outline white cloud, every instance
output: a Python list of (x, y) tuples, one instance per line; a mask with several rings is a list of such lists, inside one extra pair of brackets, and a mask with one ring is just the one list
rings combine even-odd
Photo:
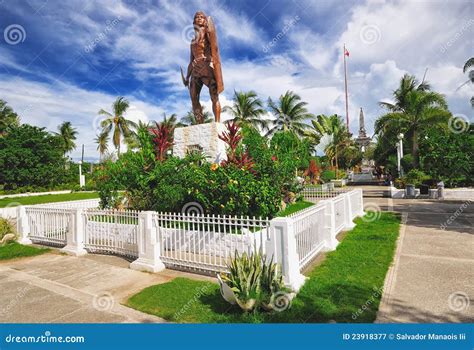
[[(19, 78), (7, 78), (2, 76), (2, 84), (0, 84), (0, 96), (7, 101), (20, 116), (22, 122), (46, 128), (50, 131), (57, 131), (57, 126), (64, 121), (69, 121), (78, 129), (77, 149), (70, 154), (76, 159), (80, 156), (80, 145), (85, 143), (86, 156), (98, 158), (96, 144), (92, 141), (96, 135), (100, 121), (97, 113), (101, 108), (111, 112), (111, 106), (116, 97), (108, 94), (98, 92), (88, 91), (66, 83), (58, 83), (54, 85), (26, 80)], [(130, 99), (130, 108), (126, 116), (137, 123), (139, 119), (145, 122), (162, 116), (163, 109), (140, 100)]]

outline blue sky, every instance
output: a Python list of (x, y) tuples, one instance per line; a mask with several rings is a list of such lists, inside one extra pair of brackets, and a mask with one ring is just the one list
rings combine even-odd
[[(218, 32), (225, 88), (220, 100), (223, 105), (229, 104), (234, 90), (255, 90), (264, 101), (270, 96), (275, 99), (287, 90), (293, 90), (309, 103), (308, 109), (315, 114), (344, 114), (344, 91), (342, 61), (342, 47), (345, 42), (350, 54), (348, 61), (351, 131), (357, 133), (358, 108), (364, 107), (369, 132), (373, 132), (373, 121), (383, 113), (376, 102), (389, 99), (401, 76), (407, 72), (421, 79), (427, 67), (427, 79), (436, 90), (446, 95), (451, 111), (473, 120), (469, 100), (473, 93), (472, 83), (457, 89), (467, 78), (461, 69), (467, 58), (474, 55), (474, 4), (468, 1), (315, 1), (278, 0), (248, 1), (182, 1), (106, 0), (100, 1), (0, 0), (0, 86), (0, 98), (4, 99), (20, 114), (22, 121), (55, 130), (62, 121), (69, 120), (79, 130), (78, 144), (86, 144), (86, 158), (98, 158), (94, 139), (100, 122), (97, 112), (100, 108), (109, 109), (116, 96), (126, 96), (131, 102), (129, 117), (135, 120), (161, 120), (164, 113), (183, 115), (191, 108), (188, 93), (180, 81), (179, 66), (187, 67), (190, 28), (195, 11), (202, 10), (214, 18)], [(205, 90), (201, 101), (210, 109), (209, 95)], [(80, 153), (79, 147), (72, 155), (76, 160)]]

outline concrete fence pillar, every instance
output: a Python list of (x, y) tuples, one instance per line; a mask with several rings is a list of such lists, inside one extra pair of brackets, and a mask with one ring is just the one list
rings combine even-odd
[(81, 256), (87, 254), (87, 252), (84, 247), (85, 233), (85, 217), (82, 208), (77, 208), (75, 209), (71, 209), (71, 224), (66, 235), (67, 244), (61, 251), (69, 255), (77, 256)]
[(304, 283), (306, 278), (300, 271), (299, 258), (297, 250), (297, 245), (295, 236), (295, 232), (293, 228), (293, 221), (289, 218), (276, 217), (270, 221), (270, 238), (266, 243), (265, 249), (267, 257), (271, 258), (273, 255), (273, 260), (281, 266), (284, 283), (295, 292), (299, 290)]
[(356, 217), (362, 217), (365, 215), (364, 208), (363, 194), (363, 190), (361, 189), (357, 189), (358, 193), (357, 200), (359, 202), (358, 206), (357, 206), (359, 210), (355, 214)]
[(17, 209), (17, 231), (19, 236), (18, 239), (19, 243), (24, 244), (32, 244), (32, 242), (29, 238), (30, 230), (29, 224), (28, 217), (26, 213), (26, 208), (23, 206), (18, 206)]
[(161, 260), (161, 243), (158, 238), (158, 234), (157, 230), (160, 228), (153, 227), (153, 211), (147, 211), (139, 213), (138, 224), (138, 229), (137, 236), (139, 256), (137, 260), (133, 261), (130, 265), (130, 268), (136, 270), (152, 272), (158, 272), (164, 270), (165, 266)]
[(326, 242), (324, 250), (329, 251), (335, 250), (339, 242), (336, 238), (336, 217), (334, 201), (331, 199), (320, 201), (319, 205), (324, 205), (325, 207), (324, 211), (325, 217), (323, 234), (325, 242)]
[(355, 226), (355, 222), (354, 224), (353, 219), (355, 217), (353, 214), (352, 206), (350, 193), (345, 193), (344, 195), (343, 193), (344, 199), (344, 230), (350, 230), (354, 228)]

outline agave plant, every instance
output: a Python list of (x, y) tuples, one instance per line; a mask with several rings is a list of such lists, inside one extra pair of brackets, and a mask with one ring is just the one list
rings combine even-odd
[(245, 253), (241, 255), (236, 251), (234, 256), (228, 265), (229, 272), (220, 275), (220, 279), (231, 289), (234, 294), (236, 302), (242, 310), (248, 312), (261, 306), (268, 311), (273, 309), (272, 306), (275, 294), (285, 290), (285, 288), (278, 264), (273, 263), (273, 257), (268, 263), (265, 256), (260, 253), (249, 254)]
[(228, 265), (229, 273), (222, 275), (222, 279), (231, 289), (235, 294), (237, 304), (245, 311), (252, 311), (256, 305), (260, 292), (260, 279), (262, 271), (261, 260), (260, 254), (255, 254), (249, 255), (244, 252), (241, 256), (236, 250), (235, 256)]

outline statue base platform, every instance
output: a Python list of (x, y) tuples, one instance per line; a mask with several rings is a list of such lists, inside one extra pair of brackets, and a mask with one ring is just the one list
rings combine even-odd
[(226, 158), (226, 144), (217, 137), (226, 130), (226, 126), (222, 123), (211, 122), (213, 123), (208, 123), (176, 128), (174, 132), (174, 139), (173, 154), (178, 157), (183, 158), (187, 153), (195, 151), (202, 152), (210, 162), (219, 163)]

